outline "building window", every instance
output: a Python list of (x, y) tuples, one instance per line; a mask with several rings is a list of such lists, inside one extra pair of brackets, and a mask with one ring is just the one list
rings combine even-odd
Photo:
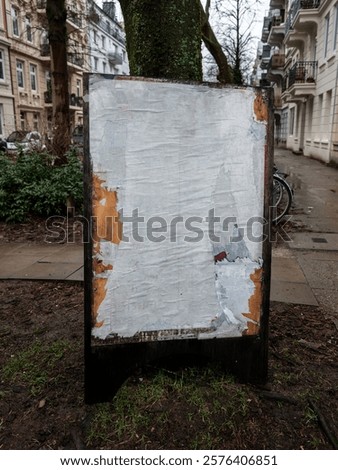
[(106, 63), (104, 62), (102, 63), (103, 69), (103, 73), (106, 73)]
[(37, 113), (33, 113), (33, 128), (36, 132), (37, 131), (39, 130), (39, 114)]
[(102, 34), (101, 38), (102, 44), (102, 48), (105, 48), (105, 38)]
[(330, 15), (329, 13), (328, 13), (325, 18), (325, 30), (324, 47), (324, 58), (326, 58), (328, 50), (329, 36)]
[(37, 91), (37, 69), (36, 65), (30, 64), (30, 74), (31, 90), (33, 91)]
[(330, 90), (326, 92), (325, 97), (325, 101), (324, 106), (322, 119), (323, 129), (323, 134), (328, 136), (329, 125), (330, 121), (331, 112), (332, 92), (332, 90)]
[(98, 69), (98, 60), (95, 56), (94, 58), (94, 70), (97, 71)]
[(3, 106), (4, 105), (0, 104), (0, 135), (3, 135)]
[(76, 84), (76, 94), (79, 98), (81, 95), (81, 80), (77, 79)]
[(111, 33), (111, 29), (109, 21), (106, 21), (106, 29), (109, 35)]
[(23, 88), (24, 88), (24, 63), (18, 60), (17, 59), (16, 65), (17, 73), (17, 77), (18, 87)]
[(334, 30), (333, 45), (333, 49), (336, 50), (337, 46), (338, 37), (337, 39), (338, 31), (338, 4), (336, 4), (335, 9), (335, 21)]
[(2, 50), (0, 50), (0, 80), (4, 80), (5, 79), (4, 66), (4, 51)]
[(25, 21), (26, 25), (26, 29), (27, 41), (29, 42), (33, 42), (33, 36), (32, 32), (31, 19), (28, 17), (26, 17)]
[(50, 93), (52, 89), (51, 78), (51, 73), (48, 69), (45, 73), (46, 87), (47, 91), (50, 91)]
[(12, 21), (13, 35), (18, 36), (19, 36), (19, 21), (18, 17), (19, 17), (18, 11), (16, 8), (12, 7), (11, 13), (12, 17)]
[(97, 33), (94, 29), (93, 33), (93, 37), (94, 43), (97, 43)]
[(289, 112), (289, 135), (293, 135), (294, 133), (295, 114), (295, 108), (291, 108)]
[(26, 113), (24, 112), (20, 112), (20, 122), (21, 130), (25, 131), (26, 129)]

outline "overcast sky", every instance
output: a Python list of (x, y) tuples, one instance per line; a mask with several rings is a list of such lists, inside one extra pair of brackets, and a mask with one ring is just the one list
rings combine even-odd
[[(254, 25), (254, 29), (253, 34), (259, 38), (260, 40), (261, 36), (263, 23), (263, 19), (265, 15), (265, 14), (269, 9), (270, 0), (261, 0), (261, 4), (259, 7), (259, 11), (257, 15), (257, 20)], [(115, 2), (117, 9), (117, 15), (119, 20), (122, 20), (122, 15), (120, 10), (119, 1), (115, 0)], [(95, 0), (98, 5), (102, 7), (102, 4), (103, 0)], [(205, 2), (205, 0), (202, 0), (203, 5)]]

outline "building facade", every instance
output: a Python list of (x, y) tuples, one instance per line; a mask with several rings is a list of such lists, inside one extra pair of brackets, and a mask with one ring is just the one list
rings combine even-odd
[(276, 143), (296, 152), (328, 162), (338, 162), (338, 98), (337, 94), (338, 76), (338, 0), (270, 0), (270, 12), (264, 19), (262, 34), (263, 49), (260, 56), (261, 80), (262, 76), (273, 85), (275, 96), (275, 135)]
[(113, 1), (103, 2), (102, 9), (92, 0), (88, 0), (87, 4), (88, 8), (88, 33), (89, 67), (90, 71), (96, 73), (125, 75), (129, 74), (129, 68), (125, 44), (125, 36), (120, 24), (117, 22), (115, 4)]
[(14, 100), (12, 79), (10, 61), (10, 50), (11, 42), (9, 38), (8, 32), (6, 11), (8, 4), (7, 0), (0, 0), (0, 138), (6, 138), (15, 128)]
[[(46, 135), (52, 134), (52, 95), (51, 60), (46, 12), (46, 0), (0, 0), (0, 137), (5, 138), (14, 130), (37, 130)], [(72, 130), (83, 122), (83, 72), (93, 72), (123, 74), (129, 73), (123, 29), (116, 19), (114, 2), (104, 2), (102, 10), (91, 0), (66, 0), (67, 10), (67, 33), (68, 49), (67, 62), (69, 86), (71, 121)]]

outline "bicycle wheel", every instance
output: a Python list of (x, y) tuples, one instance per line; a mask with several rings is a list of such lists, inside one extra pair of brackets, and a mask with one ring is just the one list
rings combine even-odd
[(273, 223), (278, 224), (283, 217), (289, 212), (292, 202), (293, 197), (291, 188), (287, 182), (278, 174), (273, 174), (273, 196), (272, 219)]

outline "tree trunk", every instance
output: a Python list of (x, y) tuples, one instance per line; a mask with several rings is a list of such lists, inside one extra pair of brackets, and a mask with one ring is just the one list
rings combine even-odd
[(47, 5), (46, 10), (48, 22), (50, 50), (51, 52), (51, 66), (53, 106), (53, 114), (52, 118), (53, 132), (53, 139), (52, 150), (58, 157), (58, 163), (64, 163), (66, 160), (65, 152), (69, 149), (70, 141), (70, 122), (69, 99), (68, 81), (67, 58), (67, 35), (66, 22), (67, 12), (65, 6), (65, 0), (47, 0)]
[(124, 17), (127, 42), (127, 50), (131, 75), (148, 77), (198, 81), (202, 81), (201, 32), (201, 13), (199, 0), (119, 0)]
[(216, 62), (219, 71), (217, 77), (218, 80), (222, 83), (232, 83), (233, 79), (229, 65), (226, 57), (223, 50), (214, 33), (209, 23), (208, 14), (204, 13), (203, 6), (199, 5), (202, 11), (202, 37), (205, 45)]

